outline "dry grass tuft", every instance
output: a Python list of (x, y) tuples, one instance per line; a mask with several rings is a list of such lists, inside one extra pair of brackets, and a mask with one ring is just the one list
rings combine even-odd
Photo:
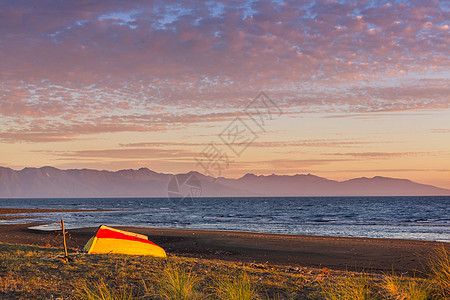
[(75, 292), (77, 299), (84, 300), (133, 300), (132, 290), (127, 288), (126, 286), (121, 286), (114, 289), (114, 288), (109, 287), (102, 279), (99, 283), (95, 284), (89, 284), (85, 282), (80, 284)]
[(192, 300), (201, 299), (201, 294), (197, 289), (199, 282), (199, 280), (192, 271), (187, 271), (183, 268), (169, 264), (164, 271), (161, 281), (160, 286), (160, 297), (164, 299), (173, 300)]
[(345, 276), (347, 277), (342, 277), (335, 281), (330, 281), (322, 284), (322, 293), (325, 298), (329, 300), (335, 300), (339, 299), (343, 300), (347, 299), (352, 300), (358, 300), (373, 299), (371, 289), (371, 278), (364, 276)]
[(401, 300), (425, 300), (429, 298), (430, 294), (429, 283), (425, 280), (421, 280), (410, 278), (402, 279), (401, 277), (391, 276), (386, 276), (383, 281), (382, 286), (387, 293), (392, 299)]
[(228, 300), (248, 300), (257, 299), (258, 294), (255, 287), (251, 281), (247, 273), (244, 272), (236, 276), (230, 275), (217, 282), (216, 292), (219, 299)]
[(443, 246), (435, 250), (428, 260), (428, 265), (430, 268), (430, 279), (440, 295), (446, 299), (450, 299), (450, 251)]

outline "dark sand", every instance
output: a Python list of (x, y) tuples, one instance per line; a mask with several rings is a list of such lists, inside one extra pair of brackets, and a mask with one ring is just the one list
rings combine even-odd
[[(435, 248), (443, 245), (450, 249), (450, 244), (426, 241), (406, 240), (332, 237), (289, 235), (199, 230), (158, 229), (148, 228), (121, 227), (121, 229), (148, 235), (150, 240), (160, 245), (170, 254), (200, 258), (216, 259), (248, 263), (302, 267), (326, 268), (340, 270), (376, 272), (394, 272), (420, 275), (425, 269), (426, 259)], [(56, 232), (44, 232), (27, 228), (36, 224), (20, 224), (16, 225), (0, 225), (0, 242), (6, 243), (61, 247), (62, 243), (61, 234)], [(68, 246), (73, 249), (80, 249), (95, 232), (97, 228), (69, 229)]]

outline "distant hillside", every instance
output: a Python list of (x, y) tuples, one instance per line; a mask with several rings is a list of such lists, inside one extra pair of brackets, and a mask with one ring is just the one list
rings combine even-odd
[(450, 195), (450, 190), (428, 185), (416, 183), (407, 179), (399, 179), (382, 177), (378, 176), (371, 178), (357, 178), (341, 182), (320, 177), (309, 174), (305, 175), (296, 174), (291, 176), (271, 175), (267, 176), (248, 174), (238, 179), (233, 179), (219, 178), (216, 182), (236, 188), (245, 189), (258, 194), (265, 195), (294, 196), (413, 196), (436, 195)]
[(249, 174), (237, 179), (208, 177), (197, 172), (191, 172), (181, 175), (158, 173), (145, 168), (137, 170), (122, 170), (114, 172), (84, 169), (61, 170), (54, 167), (28, 168), (18, 171), (8, 168), (0, 167), (0, 198), (16, 198), (20, 197), (41, 198), (107, 197), (162, 197), (184, 195), (191, 190), (195, 190), (197, 195), (213, 197), (262, 196), (397, 196), (450, 195), (450, 190), (422, 184), (416, 183), (406, 179), (398, 179), (382, 177), (364, 178), (358, 178), (340, 182), (312, 175), (272, 175), (268, 176)]

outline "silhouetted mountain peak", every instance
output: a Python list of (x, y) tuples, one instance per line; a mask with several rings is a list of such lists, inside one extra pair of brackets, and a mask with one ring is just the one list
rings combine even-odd
[[(0, 197), (148, 197), (168, 197), (168, 184), (172, 179), (174, 175), (155, 172), (147, 168), (119, 170), (115, 172), (103, 170), (79, 169), (62, 170), (48, 166), (40, 168), (25, 168), (19, 171), (4, 167), (0, 167)], [(198, 179), (201, 185), (197, 188), (202, 190), (202, 196), (226, 197), (235, 196), (387, 196), (410, 195), (450, 195), (450, 190), (438, 188), (430, 185), (419, 184), (407, 179), (401, 179), (378, 176), (370, 178), (362, 177), (340, 182), (328, 179), (311, 174), (279, 175), (256, 175), (252, 173), (248, 173), (238, 179), (220, 177), (216, 178), (194, 171), (183, 174), (176, 174), (182, 177), (192, 177)]]
[(241, 177), (241, 179), (248, 178), (254, 178), (258, 177), (258, 176), (252, 173), (246, 173), (245, 175)]

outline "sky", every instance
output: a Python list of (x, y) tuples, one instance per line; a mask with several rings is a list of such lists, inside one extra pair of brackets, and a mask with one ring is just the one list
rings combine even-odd
[(336, 180), (378, 176), (405, 178), (450, 189), (450, 3), (446, 1), (150, 1), (62, 1), (0, 0), (0, 166), (14, 168), (52, 166), (63, 169), (82, 168), (112, 170), (146, 168), (163, 173), (184, 173), (193, 170), (213, 176), (240, 177), (247, 173), (262, 174), (312, 174)]

